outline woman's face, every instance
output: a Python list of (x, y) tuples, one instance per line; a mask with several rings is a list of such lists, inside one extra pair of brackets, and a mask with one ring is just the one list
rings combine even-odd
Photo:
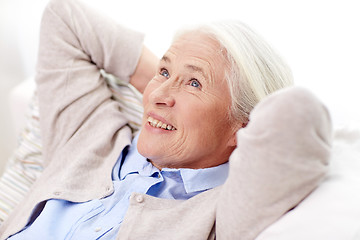
[(225, 70), (227, 66), (223, 55), (217, 42), (203, 34), (195, 33), (188, 33), (175, 41), (160, 61), (157, 73), (147, 86), (143, 95), (144, 114), (141, 133), (138, 142), (138, 151), (160, 169), (165, 167), (172, 168), (204, 168), (218, 165), (227, 161), (236, 144), (234, 122), (229, 119), (229, 111), (231, 104), (230, 92), (225, 79)]

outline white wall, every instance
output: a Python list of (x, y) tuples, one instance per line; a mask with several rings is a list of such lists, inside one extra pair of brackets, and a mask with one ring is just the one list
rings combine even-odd
[[(283, 56), (292, 68), (297, 84), (310, 88), (328, 105), (332, 114), (336, 125), (360, 123), (360, 112), (356, 103), (360, 103), (359, 89), (360, 75), (360, 9), (356, 0), (304, 0), (300, 1), (280, 0), (180, 0), (176, 1), (162, 0), (133, 0), (129, 1), (101, 0), (86, 0), (90, 4), (124, 24), (147, 33), (146, 43), (159, 57), (165, 51), (175, 30), (182, 25), (202, 21), (235, 18), (247, 23), (264, 36)], [(47, 1), (43, 0), (0, 0), (0, 125), (0, 163), (10, 155), (16, 141), (13, 135), (7, 100), (7, 94), (14, 85), (18, 84), (21, 80), (33, 75), (36, 58), (38, 29), (42, 10)]]

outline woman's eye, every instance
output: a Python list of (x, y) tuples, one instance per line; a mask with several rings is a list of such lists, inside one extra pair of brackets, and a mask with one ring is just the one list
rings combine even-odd
[(163, 77), (169, 78), (169, 74), (167, 70), (163, 68), (160, 70), (160, 75), (165, 76)]
[(191, 79), (190, 82), (190, 86), (197, 88), (200, 88), (201, 86), (198, 80), (195, 79)]

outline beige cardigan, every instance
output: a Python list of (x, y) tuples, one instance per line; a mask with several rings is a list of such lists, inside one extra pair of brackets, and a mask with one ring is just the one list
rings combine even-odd
[[(132, 136), (125, 117), (118, 110), (118, 103), (111, 99), (111, 93), (99, 72), (100, 69), (126, 80), (135, 70), (142, 46), (143, 36), (124, 28), (97, 13), (75, 0), (52, 0), (45, 10), (41, 26), (40, 47), (36, 78), (40, 103), (40, 118), (46, 168), (26, 198), (2, 226), (0, 230), (1, 240), (23, 229), (31, 215), (35, 215), (42, 209), (44, 201), (51, 198), (59, 198), (77, 202), (81, 202), (110, 195), (113, 191), (111, 171), (120, 153), (126, 145), (130, 144)], [(315, 188), (326, 172), (330, 148), (331, 126), (327, 110), (312, 94), (302, 89), (294, 88), (274, 94), (258, 105), (252, 113), (249, 125), (238, 132), (238, 146), (230, 158), (230, 170), (228, 179), (224, 185), (196, 196), (186, 201), (158, 199), (147, 195), (134, 193), (130, 200), (130, 206), (118, 235), (122, 239), (214, 239), (216, 234), (216, 239), (253, 239), (268, 226), (297, 204)]]

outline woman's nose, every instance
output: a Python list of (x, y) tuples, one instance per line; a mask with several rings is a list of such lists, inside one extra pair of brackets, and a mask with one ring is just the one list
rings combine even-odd
[(150, 95), (150, 101), (154, 104), (160, 107), (172, 107), (175, 105), (175, 101), (173, 89), (174, 88), (171, 83), (172, 82), (168, 80), (168, 81), (162, 83), (155, 89), (153, 91)]

